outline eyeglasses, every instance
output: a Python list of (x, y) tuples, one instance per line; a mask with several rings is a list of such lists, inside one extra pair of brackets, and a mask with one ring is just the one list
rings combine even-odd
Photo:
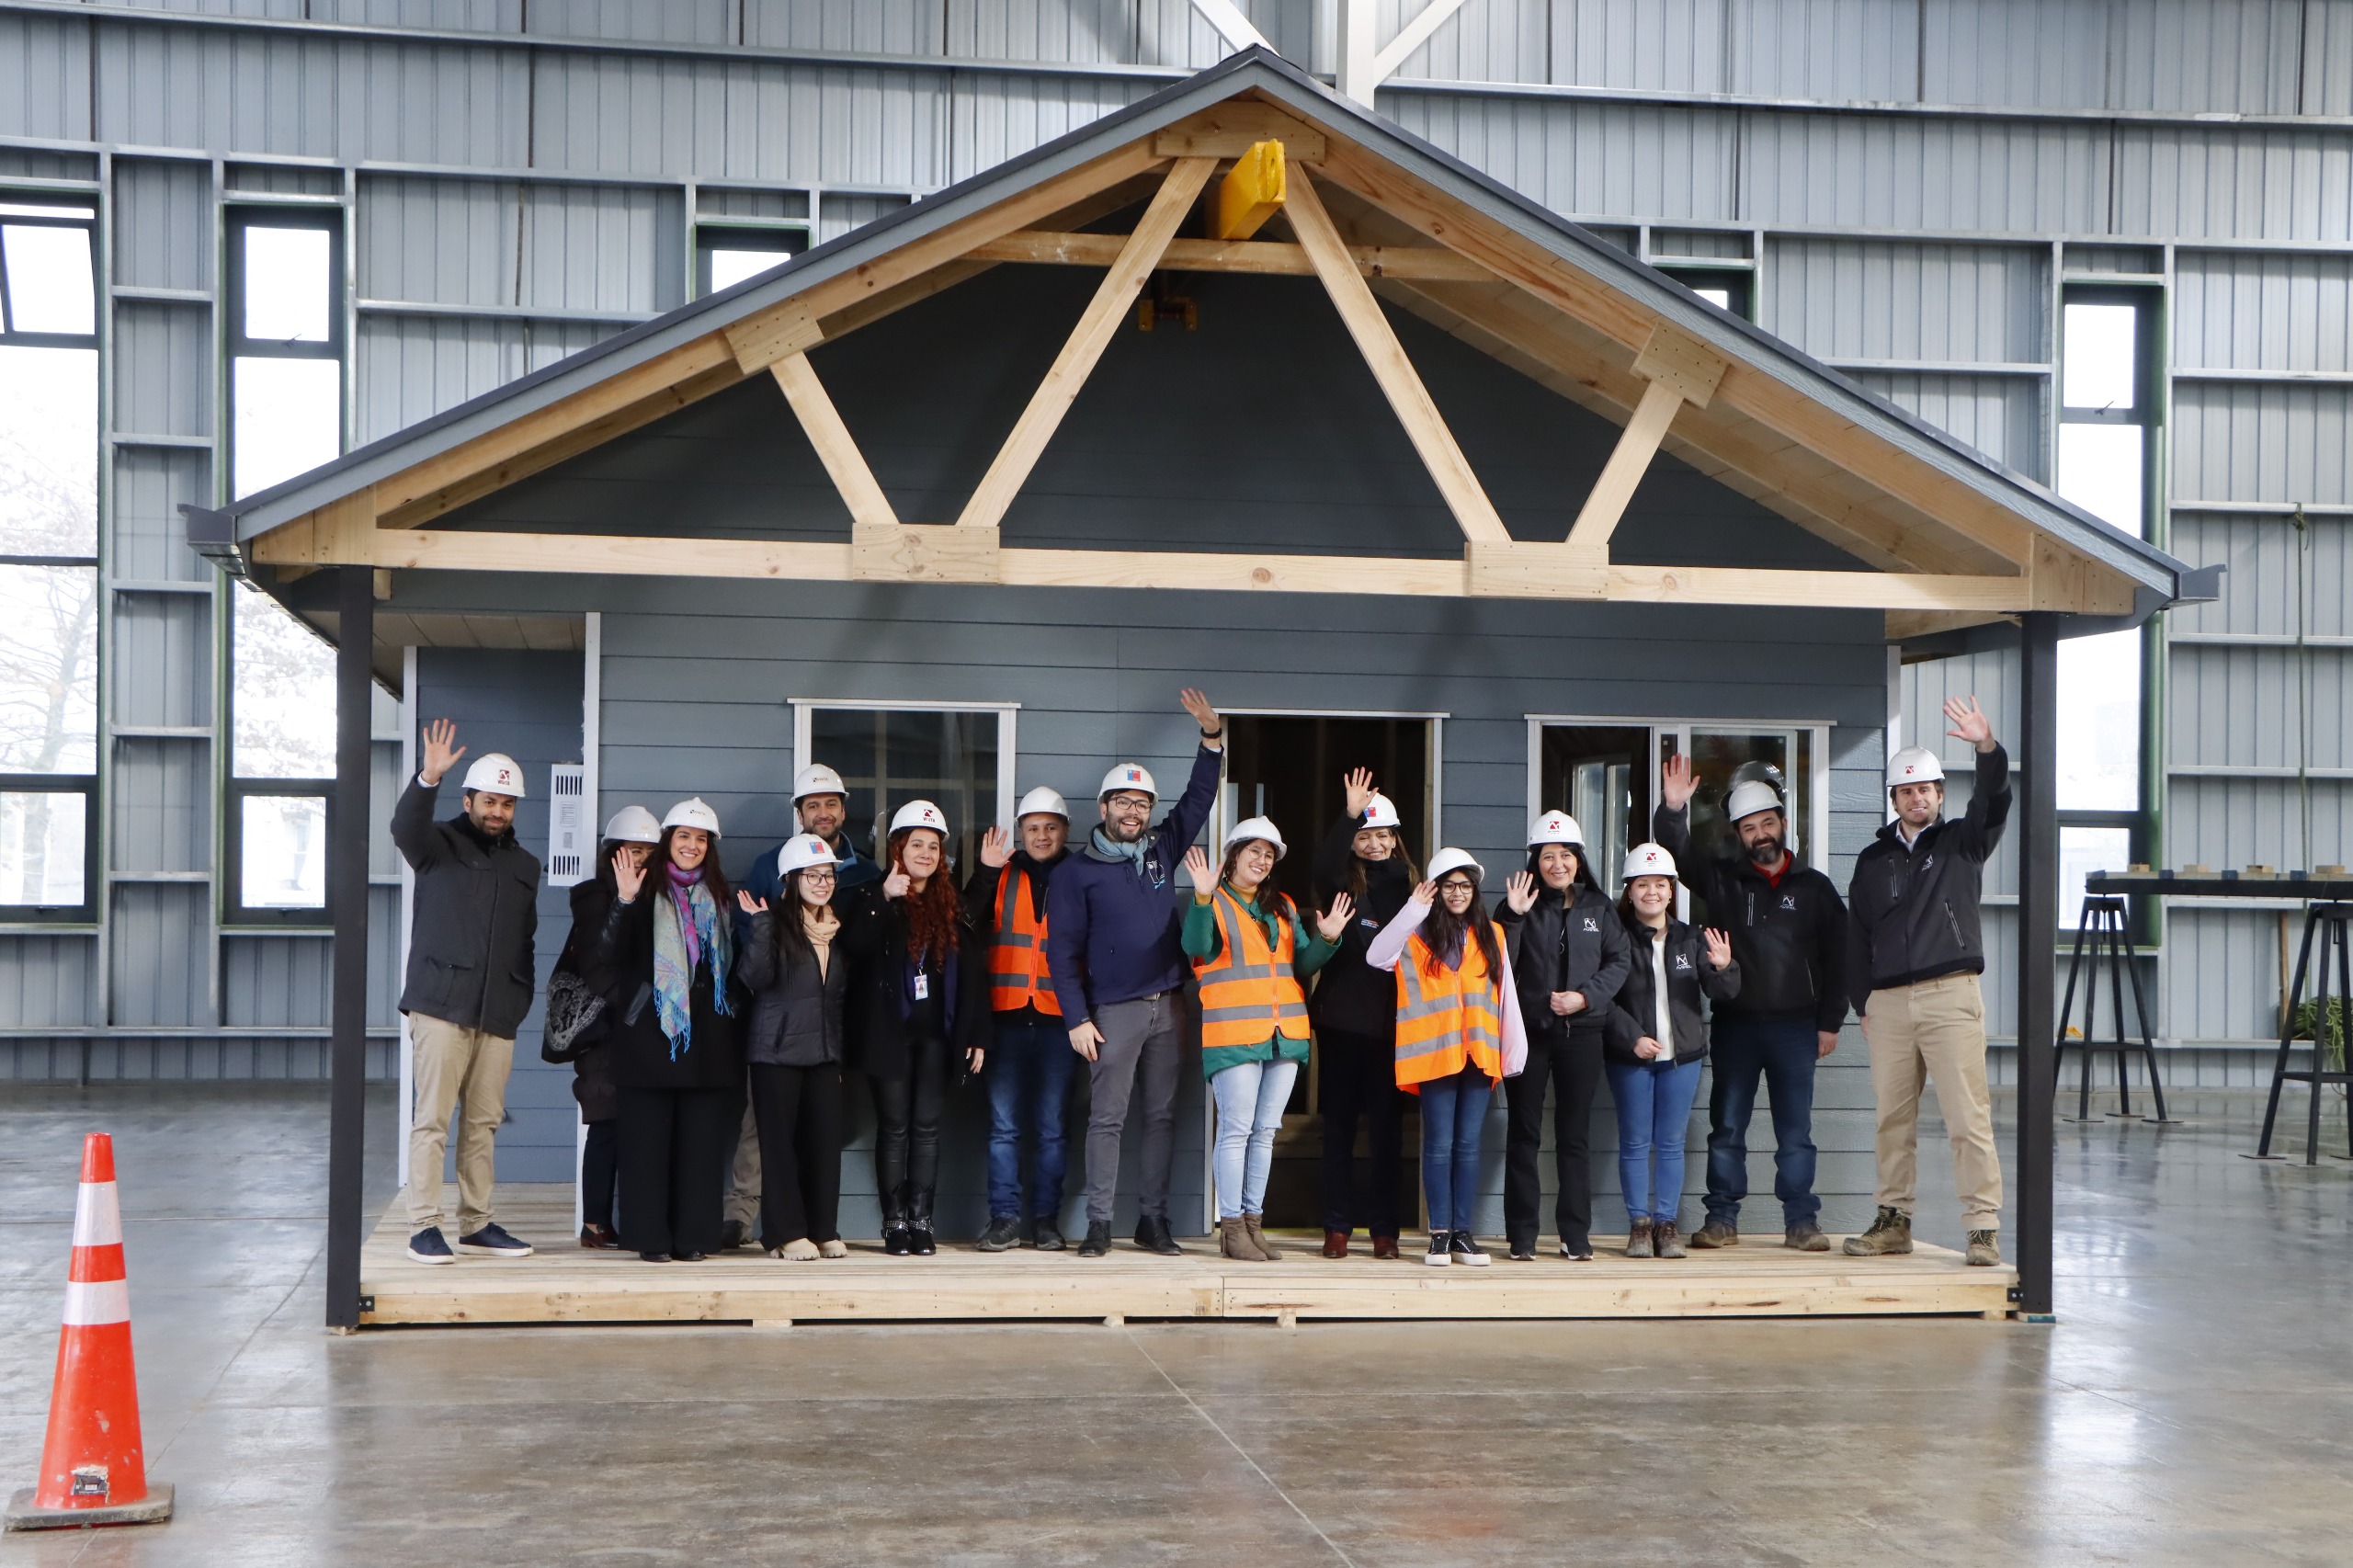
[(817, 883), (833, 883), (836, 879), (836, 874), (832, 869), (811, 869), (802, 870), (800, 874), (803, 884)]
[(1446, 892), (1474, 892), (1477, 885), (1468, 881), (1455, 880), (1439, 883), (1439, 891)]

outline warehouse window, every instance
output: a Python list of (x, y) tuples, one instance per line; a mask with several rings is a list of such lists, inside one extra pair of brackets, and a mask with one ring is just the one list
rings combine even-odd
[(94, 208), (0, 192), (0, 921), (74, 921), (96, 918), (98, 562), (97, 517), (98, 427)]
[(228, 348), (231, 381), (231, 464), (235, 495), (246, 496), (331, 460), (342, 451), (344, 316), (341, 210), (256, 208), (233, 210), (229, 225)]
[[(2153, 301), (2145, 290), (2086, 287), (2067, 291), (2062, 316), (2057, 489), (2066, 499), (2129, 534), (2147, 538), (2154, 493), (2155, 355)], [(2148, 858), (2143, 809), (2145, 633), (2131, 629), (2060, 643), (2058, 733), (2063, 927), (2072, 928), (2079, 916), (2085, 875)]]
[(1667, 267), (1660, 270), (1715, 306), (1743, 319), (1752, 319), (1753, 275), (1747, 268)]
[(325, 828), (335, 774), (335, 704), (334, 652), (323, 640), (262, 592), (244, 585), (233, 595), (231, 722), (231, 769), (226, 803), (226, 914), (231, 922), (317, 924), (326, 903)]
[(775, 267), (808, 247), (808, 235), (802, 228), (701, 225), (697, 230), (697, 297), (713, 294)]

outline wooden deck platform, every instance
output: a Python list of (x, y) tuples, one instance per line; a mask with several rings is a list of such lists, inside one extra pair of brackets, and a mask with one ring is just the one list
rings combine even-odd
[(1427, 1267), (1412, 1238), (1399, 1262), (1375, 1262), (1360, 1236), (1349, 1259), (1324, 1260), (1312, 1241), (1287, 1243), (1282, 1261), (1254, 1265), (1222, 1260), (1207, 1241), (1189, 1241), (1180, 1259), (1142, 1255), (1122, 1237), (1107, 1259), (1022, 1250), (988, 1256), (952, 1243), (930, 1259), (887, 1258), (876, 1242), (852, 1242), (849, 1258), (790, 1264), (748, 1250), (694, 1264), (647, 1265), (631, 1254), (585, 1251), (576, 1245), (569, 1187), (501, 1187), (499, 1222), (542, 1250), (527, 1260), (462, 1257), (452, 1267), (421, 1267), (405, 1257), (405, 1208), (397, 1197), (363, 1248), (365, 1325), (727, 1322), (776, 1325), (821, 1321), (1244, 1319), (1291, 1324), (1302, 1319), (1454, 1320), (1689, 1316), (2006, 1315), (2014, 1268), (1968, 1268), (1959, 1253), (1923, 1244), (1908, 1257), (1858, 1259), (1754, 1244), (1675, 1261), (1625, 1259), (1622, 1240), (1600, 1239), (1596, 1261), (1579, 1265), (1551, 1256), (1480, 1269)]

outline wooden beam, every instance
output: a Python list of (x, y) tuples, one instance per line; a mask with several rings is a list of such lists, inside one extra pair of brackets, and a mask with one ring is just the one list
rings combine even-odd
[(1343, 321), (1468, 540), (1507, 541), (1511, 537), (1471, 468), (1315, 193), (1313, 180), (1302, 175), (1292, 182), (1286, 207), (1290, 222)]
[(958, 519), (958, 527), (995, 528), (1130, 309), (1176, 230), (1200, 194), (1216, 165), (1214, 158), (1186, 157), (1176, 163), (1083, 313)]
[(1221, 241), (1246, 241), (1284, 205), (1286, 186), (1283, 142), (1270, 139), (1254, 144), (1222, 177), (1215, 200), (1213, 233)]
[(375, 562), (387, 568), (661, 577), (697, 577), (845, 582), (851, 580), (849, 541), (780, 541), (663, 537), (415, 530), (379, 533)]
[[(1171, 241), (1163, 256), (1162, 268), (1169, 270), (1312, 276), (1315, 269), (1304, 248), (1295, 244), (1266, 241), (1226, 241), (1179, 237)], [(970, 257), (983, 261), (1107, 267), (1116, 260), (1125, 235), (1024, 230), (976, 247)], [(1473, 283), (1493, 282), (1493, 277), (1479, 266), (1440, 246), (1352, 245), (1347, 248), (1358, 271), (1366, 276)], [(832, 336), (830, 317), (824, 324)]]
[(1312, 162), (1324, 157), (1328, 142), (1323, 132), (1269, 102), (1244, 97), (1215, 105), (1158, 132), (1152, 142), (1152, 152), (1165, 158), (1200, 157), (1228, 160), (1242, 157), (1255, 145), (1269, 139), (1282, 142), (1289, 159)]
[(1652, 385), (1664, 384), (1674, 389), (1681, 399), (1696, 408), (1706, 409), (1728, 368), (1728, 361), (1700, 343), (1664, 324), (1655, 328), (1633, 362), (1633, 372)]
[(991, 583), (1000, 580), (999, 530), (993, 528), (966, 528), (950, 525), (858, 524), (853, 525), (850, 569), (853, 578), (871, 581)]
[(2024, 577), (1711, 567), (1664, 567), (1613, 564), (1608, 569), (1608, 599), (1621, 601), (1823, 608), (1936, 610), (2009, 610), (2020, 608), (2029, 588)]
[(1574, 551), (1606, 560), (1610, 538), (1685, 399), (1674, 384), (1663, 380), (1649, 383), (1572, 526), (1566, 541)]
[(1464, 595), (1464, 571), (1461, 561), (1445, 559), (1037, 549), (1015, 549), (1003, 551), (1002, 582), (1027, 586), (1110, 587), (1211, 591), (1361, 594), (1456, 598)]
[(2006, 619), (2015, 620), (2016, 617), (1984, 611), (1938, 611), (1889, 610), (1884, 613), (1884, 636), (1887, 642), (1895, 643)]
[(899, 520), (805, 354), (798, 351), (777, 360), (768, 368), (849, 511), (854, 526), (895, 527)]

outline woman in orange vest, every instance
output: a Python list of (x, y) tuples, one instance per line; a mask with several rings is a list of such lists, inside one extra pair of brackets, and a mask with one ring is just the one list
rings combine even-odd
[(1197, 845), (1184, 861), (1196, 891), (1181, 937), (1199, 981), (1203, 1064), (1218, 1110), (1214, 1164), (1222, 1256), (1246, 1261), (1270, 1261), (1281, 1256), (1263, 1236), (1263, 1208), (1275, 1137), (1296, 1075), (1309, 1054), (1310, 1031), (1303, 983), (1334, 953), (1352, 904), (1343, 893), (1310, 931), (1290, 899), (1273, 887), (1270, 876), (1287, 846), (1271, 821), (1257, 816), (1237, 824), (1226, 835), (1222, 867), (1213, 881), (1206, 853)]
[[(1473, 1232), (1484, 1125), (1496, 1086), (1525, 1066), (1527, 1040), (1503, 935), (1479, 898), (1483, 869), (1466, 851), (1449, 846), (1432, 857), (1428, 877), (1368, 949), (1368, 962), (1397, 974), (1396, 1074), (1399, 1085), (1421, 1097), (1423, 1180), (1432, 1232), (1426, 1264), (1484, 1267), (1492, 1260), (1475, 1243)], [(1534, 902), (1534, 880), (1523, 871), (1509, 881), (1506, 894), (1516, 910)]]

